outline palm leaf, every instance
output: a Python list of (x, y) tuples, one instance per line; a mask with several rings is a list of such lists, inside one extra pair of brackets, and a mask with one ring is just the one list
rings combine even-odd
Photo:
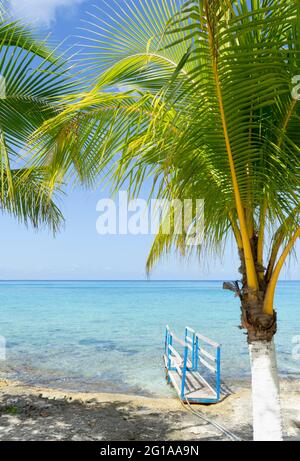
[[(0, 205), (2, 212), (8, 213), (27, 226), (30, 224), (35, 228), (47, 227), (55, 234), (60, 230), (64, 222), (63, 216), (59, 208), (55, 202), (58, 197), (59, 190), (53, 195), (52, 191), (45, 187), (45, 175), (47, 172), (40, 169), (31, 169), (27, 171), (23, 169), (11, 169), (9, 179), (5, 174), (1, 181), (4, 194), (2, 195), (3, 199), (0, 200)], [(12, 180), (14, 187), (14, 198), (12, 201), (9, 195), (10, 180)]]
[[(75, 95), (66, 110), (40, 131), (44, 137), (38, 140), (39, 160), (42, 164), (50, 149), (53, 153), (52, 171), (57, 178), (74, 171), (85, 181), (93, 181), (103, 170), (112, 177), (114, 191), (127, 182), (133, 194), (138, 194), (145, 179), (153, 178), (153, 194), (158, 197), (192, 197), (205, 199), (207, 227), (205, 249), (217, 249), (229, 235), (231, 229), (244, 252), (247, 244), (252, 265), (259, 264), (256, 246), (259, 231), (261, 248), (267, 245), (277, 226), (283, 224), (299, 202), (299, 108), (291, 98), (291, 82), (299, 61), (299, 47), (297, 19), (297, 2), (293, 0), (266, 0), (261, 2), (205, 0), (181, 1), (152, 0), (151, 2), (128, 1), (112, 6), (108, 13), (92, 14), (87, 24), (88, 34), (83, 65), (90, 67), (95, 84), (91, 92)], [(171, 237), (163, 246), (158, 236), (156, 260), (160, 249), (170, 248)], [(108, 93), (112, 110), (108, 111), (104, 99)], [(68, 142), (60, 143), (64, 133), (68, 133)], [(125, 110), (121, 101), (127, 98)]]
[[(45, 41), (38, 40), (32, 31), (15, 21), (11, 21), (8, 15), (3, 14), (0, 19), (0, 139), (0, 167), (1, 183), (0, 198), (2, 206), (2, 210), (6, 210), (23, 220), (27, 224), (30, 220), (34, 226), (44, 223), (48, 219), (49, 224), (53, 231), (57, 230), (61, 216), (59, 211), (51, 199), (52, 190), (44, 188), (45, 176), (38, 181), (39, 173), (24, 167), (30, 160), (28, 156), (28, 142), (33, 133), (40, 125), (60, 111), (62, 97), (75, 87), (74, 80), (62, 54), (48, 47)], [(20, 177), (23, 168), (24, 177), (23, 183)], [(29, 203), (26, 216), (26, 199)], [(26, 182), (28, 186), (28, 193), (26, 193)]]

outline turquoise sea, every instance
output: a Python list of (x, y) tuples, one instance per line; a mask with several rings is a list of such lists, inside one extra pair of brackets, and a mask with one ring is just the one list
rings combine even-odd
[[(222, 344), (222, 378), (227, 382), (249, 378), (249, 361), (245, 334), (238, 328), (240, 317), (239, 303), (232, 293), (222, 290), (222, 281), (131, 282), (66, 282), (40, 281), (36, 282), (0, 282), (0, 336), (5, 337), (7, 346), (6, 360), (0, 361), (0, 376), (18, 379), (30, 384), (77, 390), (107, 392), (134, 392), (166, 395), (172, 392), (166, 384), (162, 359), (165, 325), (169, 325), (179, 335), (183, 335), (185, 324), (190, 326)], [(278, 289), (276, 303), (279, 320), (279, 329), (276, 340), (280, 375), (300, 378), (300, 362), (293, 353), (295, 337), (300, 335), (300, 282), (281, 282)]]

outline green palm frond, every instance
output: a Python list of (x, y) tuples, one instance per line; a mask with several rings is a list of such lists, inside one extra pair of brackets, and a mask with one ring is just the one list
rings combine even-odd
[[(10, 179), (6, 176), (2, 177), (1, 184), (3, 192), (0, 202), (1, 211), (9, 214), (27, 226), (30, 224), (35, 228), (47, 227), (55, 234), (60, 230), (64, 222), (62, 213), (56, 203), (60, 191), (56, 190), (55, 194), (44, 185), (46, 184), (45, 177), (46, 171), (37, 169), (33, 169), (26, 171), (23, 167), (22, 169), (13, 169), (10, 173)], [(12, 200), (9, 195), (10, 180), (12, 180), (14, 185), (14, 195)]]
[[(51, 195), (53, 191), (44, 189), (45, 175), (38, 181), (39, 172), (24, 167), (30, 163), (28, 142), (33, 133), (47, 120), (58, 114), (61, 110), (63, 97), (75, 88), (75, 80), (70, 71), (70, 67), (66, 62), (66, 57), (57, 49), (51, 49), (46, 42), (38, 39), (32, 31), (18, 22), (11, 20), (5, 8), (1, 2), (3, 13), (0, 18), (0, 182), (0, 198), (2, 210), (11, 213), (23, 220), (27, 224), (30, 220), (34, 226), (47, 222), (53, 231), (57, 230), (61, 215), (55, 204), (51, 200)], [(23, 183), (21, 179), (22, 169), (24, 176)], [(26, 184), (28, 184), (28, 193), (26, 193)], [(26, 212), (26, 199), (28, 203), (28, 207)]]
[[(256, 240), (261, 229), (267, 243), (277, 227), (283, 224), (299, 203), (300, 193), (299, 166), (299, 105), (291, 97), (292, 77), (299, 72), (299, 47), (298, 6), (295, 0), (266, 0), (249, 2), (245, 0), (191, 0), (187, 1), (153, 0), (148, 2), (129, 0), (108, 5), (99, 13), (91, 14), (86, 24), (86, 52), (82, 63), (91, 69), (94, 87), (89, 93), (74, 95), (67, 109), (42, 128), (35, 140), (40, 164), (49, 159), (47, 152), (53, 152), (51, 170), (56, 178), (75, 171), (84, 181), (93, 181), (103, 170), (112, 177), (115, 191), (126, 181), (133, 195), (138, 194), (145, 180), (152, 178), (154, 186), (151, 192), (158, 197), (170, 198), (183, 197), (204, 199), (206, 223), (204, 250), (220, 248), (233, 229), (239, 239), (241, 212), (237, 206), (237, 187), (250, 238)], [(167, 238), (157, 236), (153, 260), (157, 260), (160, 251), (170, 250), (172, 241), (176, 247), (179, 239), (174, 235)], [(290, 231), (295, 231), (296, 219)]]
[[(184, 45), (179, 45), (176, 49), (166, 50), (166, 46), (174, 40), (165, 34), (168, 23), (178, 11), (182, 2), (176, 0), (160, 1), (155, 0), (141, 1), (128, 0), (120, 2), (116, 0), (108, 1), (102, 0), (85, 22), (83, 29), (82, 44), (86, 50), (82, 55), (82, 63), (93, 69), (96, 78), (104, 71), (128, 58), (138, 58), (146, 55), (151, 62), (151, 56), (175, 67), (186, 50)], [(180, 31), (178, 38), (182, 36)]]

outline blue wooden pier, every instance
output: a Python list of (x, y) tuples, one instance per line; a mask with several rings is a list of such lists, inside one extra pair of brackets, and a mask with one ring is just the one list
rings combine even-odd
[(165, 337), (165, 350), (164, 359), (167, 375), (167, 379), (177, 392), (179, 397), (183, 402), (203, 404), (213, 404), (219, 402), (221, 398), (221, 346), (215, 342), (201, 334), (197, 333), (192, 329), (188, 327), (185, 328), (184, 340), (179, 339), (167, 325)]

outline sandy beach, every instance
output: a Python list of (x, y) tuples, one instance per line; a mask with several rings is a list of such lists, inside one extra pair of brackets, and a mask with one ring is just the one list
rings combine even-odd
[[(51, 389), (27, 386), (21, 383), (2, 380), (0, 384), (0, 441), (30, 440), (37, 441), (41, 440), (106, 441), (133, 441), (182, 440), (189, 441), (230, 440), (230, 438), (208, 422), (191, 413), (188, 407), (182, 405), (177, 398), (156, 398), (122, 394), (65, 392)], [(205, 418), (220, 424), (244, 440), (252, 440), (251, 411), (251, 398), (247, 383), (239, 383), (231, 388), (232, 393), (217, 405), (192, 407)], [(289, 440), (300, 440), (300, 383), (296, 381), (282, 380), (281, 385), (282, 407), (284, 420), (285, 438)]]

